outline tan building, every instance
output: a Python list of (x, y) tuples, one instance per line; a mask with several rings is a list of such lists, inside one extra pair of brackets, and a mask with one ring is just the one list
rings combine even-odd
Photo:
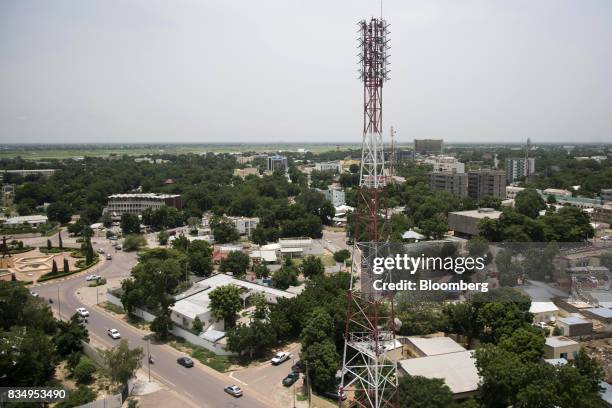
[(466, 173), (444, 172), (433, 172), (429, 174), (429, 180), (430, 188), (436, 190), (442, 190), (447, 191), (458, 197), (466, 197), (468, 194), (468, 176)]
[(146, 193), (136, 193), (134, 194), (117, 194), (109, 196), (107, 206), (104, 210), (104, 214), (110, 214), (113, 219), (119, 219), (124, 213), (139, 215), (146, 209), (156, 210), (164, 206), (174, 207), (179, 210), (182, 208), (181, 195)]
[(547, 337), (544, 348), (544, 359), (556, 359), (563, 358), (569, 361), (575, 358), (580, 349), (580, 344), (577, 342), (566, 337), (561, 336)]
[(488, 208), (481, 208), (477, 210), (473, 210), (452, 212), (448, 214), (448, 224), (450, 229), (454, 231), (456, 235), (463, 236), (471, 236), (478, 235), (479, 231), (478, 227), (478, 223), (482, 220), (487, 218), (497, 220), (502, 213), (498, 211)]
[(248, 168), (240, 169), (235, 169), (233, 175), (238, 177), (245, 178), (250, 175), (260, 176), (259, 171), (257, 168), (253, 167), (246, 167)]
[(534, 315), (533, 320), (534, 323), (542, 322), (546, 323), (549, 322), (556, 321), (559, 311), (558, 307), (552, 302), (533, 302), (532, 300), (531, 305), (529, 312)]
[(477, 199), (487, 196), (491, 196), (502, 199), (506, 198), (506, 176), (505, 171), (487, 170), (468, 171), (468, 196)]

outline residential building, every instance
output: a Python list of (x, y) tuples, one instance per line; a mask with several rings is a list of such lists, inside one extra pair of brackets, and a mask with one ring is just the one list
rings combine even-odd
[(251, 235), (252, 230), (256, 228), (259, 222), (259, 217), (225, 217), (234, 224), (237, 230), (240, 235)]
[(218, 287), (228, 285), (236, 286), (241, 289), (241, 298), (245, 301), (249, 297), (255, 294), (262, 294), (268, 303), (275, 304), (279, 298), (292, 298), (296, 296), (295, 294), (250, 282), (237, 279), (225, 274), (218, 274), (198, 282), (188, 291), (176, 297), (174, 305), (170, 307), (171, 312), (170, 317), (174, 323), (185, 328), (191, 328), (196, 317), (199, 318), (203, 325), (203, 331), (206, 331), (211, 325), (216, 329), (224, 330), (224, 325), (223, 321), (219, 321), (213, 317), (209, 306), (210, 302), (209, 295), (212, 291)]
[(533, 322), (535, 323), (542, 322), (546, 323), (556, 321), (558, 314), (559, 310), (557, 306), (552, 302), (536, 301), (532, 301), (529, 312), (533, 314)]
[(286, 172), (288, 169), (288, 164), (286, 156), (277, 155), (267, 157), (267, 170), (270, 172), (279, 171)]
[(459, 351), (416, 358), (404, 359), (399, 361), (399, 372), (413, 376), (420, 376), (431, 379), (442, 379), (449, 388), (452, 394), (454, 399), (463, 399), (477, 394), (479, 381), (480, 380), (473, 356), (474, 351)]
[(477, 199), (487, 196), (491, 196), (502, 199), (506, 198), (506, 176), (505, 171), (487, 170), (468, 171), (468, 196)]
[(408, 337), (400, 340), (404, 345), (405, 349), (411, 357), (424, 357), (466, 351), (466, 349), (449, 337)]
[(580, 344), (574, 340), (561, 336), (555, 336), (551, 337), (547, 337), (544, 346), (544, 359), (558, 359), (563, 358), (569, 361), (574, 359), (577, 355), (580, 349)]
[(452, 212), (448, 214), (448, 224), (450, 229), (454, 231), (456, 235), (470, 237), (479, 234), (478, 223), (482, 220), (488, 218), (494, 220), (498, 220), (502, 212), (487, 208), (481, 208), (477, 210), (472, 210)]
[[(579, 336), (588, 335), (592, 334), (593, 328), (593, 324), (591, 321), (574, 316), (569, 316), (567, 317), (559, 317), (556, 321), (556, 326), (560, 328), (564, 336)], [(552, 358), (558, 358), (556, 357), (549, 357)]]
[(26, 177), (31, 175), (45, 177), (43, 178), (48, 178), (52, 176), (58, 169), (22, 169), (20, 170), (3, 170), (2, 173), (7, 174), (11, 174), (18, 175), (22, 177)]
[(403, 148), (401, 149), (395, 149), (395, 153), (392, 157), (392, 153), (389, 148), (384, 150), (385, 161), (390, 162), (392, 158), (397, 163), (405, 162), (414, 160), (415, 156), (415, 153), (413, 149), (407, 149)]
[(458, 197), (466, 197), (468, 194), (468, 175), (465, 173), (443, 172), (433, 172), (429, 174), (430, 189), (447, 191)]
[(592, 319), (597, 320), (603, 324), (608, 324), (612, 323), (612, 309), (605, 307), (597, 307), (595, 308), (591, 308), (580, 311), (586, 316)]
[(107, 206), (104, 210), (104, 214), (110, 214), (113, 219), (119, 219), (124, 214), (130, 214), (141, 215), (144, 210), (149, 209), (156, 210), (164, 206), (173, 207), (180, 210), (182, 207), (181, 196), (168, 194), (144, 193), (131, 193), (127, 194), (115, 194), (109, 196)]
[(415, 153), (422, 155), (438, 155), (442, 154), (443, 146), (443, 139), (414, 139), (414, 149)]
[(555, 198), (566, 197), (572, 197), (572, 192), (568, 190), (562, 189), (548, 188), (542, 191), (543, 197), (547, 197), (551, 195), (557, 197)]
[(238, 177), (245, 178), (250, 175), (252, 175), (259, 176), (259, 172), (258, 168), (252, 167), (246, 167), (248, 168), (240, 169), (235, 169), (233, 174)]
[(515, 199), (517, 194), (526, 189), (522, 187), (508, 186), (506, 186), (506, 199), (513, 200)]
[(333, 162), (328, 162), (316, 163), (315, 166), (315, 170), (323, 172), (332, 172), (335, 174), (340, 174), (342, 171), (342, 165), (340, 161), (331, 161)]
[(15, 192), (15, 186), (12, 184), (3, 184), (2, 187), (1, 205), (4, 207), (8, 207), (12, 205), (14, 200)]
[(12, 227), (17, 227), (27, 225), (34, 227), (38, 227), (38, 226), (46, 224), (48, 221), (48, 217), (45, 215), (28, 215), (26, 216), (18, 216), (9, 218), (4, 222), (3, 226)]
[(323, 190), (324, 195), (326, 200), (330, 201), (333, 205), (334, 207), (338, 207), (344, 205), (345, 205), (346, 201), (345, 200), (345, 193), (343, 190), (339, 189), (330, 188), (327, 190)]
[(437, 156), (435, 157), (431, 157), (424, 160), (424, 163), (433, 165), (433, 172), (444, 172), (461, 173), (465, 173), (465, 163), (459, 162), (457, 158), (450, 156)]
[(527, 177), (535, 173), (535, 158), (506, 158), (506, 177), (507, 183), (511, 183), (519, 179)]

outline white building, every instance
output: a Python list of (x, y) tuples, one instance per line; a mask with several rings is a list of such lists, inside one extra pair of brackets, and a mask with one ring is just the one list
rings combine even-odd
[(508, 183), (512, 183), (518, 179), (527, 177), (535, 173), (535, 158), (507, 158), (506, 161), (506, 175)]
[(51, 177), (58, 169), (23, 169), (21, 170), (3, 170), (3, 174), (14, 174), (18, 175), (22, 177), (26, 177), (32, 175), (40, 176), (46, 178)]
[(542, 322), (546, 323), (556, 321), (558, 314), (559, 310), (557, 306), (552, 302), (546, 302), (540, 301), (536, 302), (532, 301), (529, 312), (534, 315), (533, 320), (534, 323)]
[(228, 220), (232, 222), (235, 226), (240, 235), (250, 235), (253, 229), (255, 229), (259, 223), (259, 217), (227, 217)]
[(450, 156), (437, 156), (435, 157), (430, 157), (424, 160), (424, 163), (433, 165), (433, 172), (437, 173), (438, 172), (464, 173), (465, 173), (465, 163), (459, 162), (457, 158)]
[(288, 169), (288, 164), (286, 156), (276, 155), (274, 156), (269, 156), (267, 159), (267, 170), (270, 172), (279, 171), (286, 172)]
[(404, 342), (405, 346), (411, 355), (415, 357), (422, 357), (467, 351), (466, 349), (455, 341), (449, 337), (407, 337)]
[(28, 215), (26, 216), (20, 216), (8, 218), (4, 223), (5, 226), (12, 227), (16, 227), (25, 225), (29, 225), (33, 227), (37, 227), (46, 224), (48, 221), (48, 217), (45, 215)]
[(506, 199), (513, 200), (515, 199), (517, 194), (526, 189), (522, 187), (508, 186), (506, 186)]
[(218, 274), (198, 282), (188, 291), (176, 297), (175, 303), (170, 309), (171, 313), (170, 315), (173, 322), (178, 325), (187, 328), (191, 328), (196, 317), (198, 317), (202, 323), (204, 332), (212, 326), (214, 329), (223, 330), (224, 326), (223, 320), (218, 320), (213, 317), (209, 307), (210, 302), (209, 295), (212, 291), (218, 287), (228, 285), (232, 285), (241, 289), (241, 298), (245, 301), (249, 297), (257, 293), (263, 294), (268, 303), (276, 303), (278, 298), (294, 298), (296, 294), (241, 280), (232, 277), (224, 274)]
[(128, 194), (116, 194), (108, 196), (108, 202), (107, 206), (104, 210), (104, 214), (110, 214), (112, 218), (116, 219), (120, 218), (124, 214), (128, 214), (141, 215), (144, 210), (149, 209), (156, 210), (164, 206), (173, 207), (180, 210), (182, 208), (181, 195), (146, 193), (130, 193)]
[(324, 195), (326, 200), (330, 201), (334, 207), (339, 207), (343, 205), (345, 205), (345, 193), (343, 190), (330, 188), (327, 190), (323, 190)]
[(548, 188), (542, 191), (543, 195), (547, 197), (547, 196), (551, 195), (557, 197), (571, 197), (573, 192), (563, 189)]
[(342, 171), (342, 165), (340, 161), (335, 161), (331, 162), (315, 163), (315, 170), (320, 171), (326, 171), (332, 172), (336, 174), (340, 174)]

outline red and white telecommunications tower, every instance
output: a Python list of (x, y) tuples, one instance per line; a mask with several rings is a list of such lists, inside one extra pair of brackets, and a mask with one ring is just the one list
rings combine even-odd
[(397, 366), (386, 354), (396, 348), (395, 329), (396, 321), (394, 315), (392, 294), (373, 291), (371, 284), (374, 278), (385, 281), (390, 279), (389, 274), (375, 276), (372, 270), (372, 260), (389, 252), (388, 240), (386, 186), (388, 182), (383, 151), (382, 124), (382, 94), (383, 84), (388, 78), (388, 25), (384, 19), (371, 18), (360, 22), (360, 76), (363, 83), (363, 132), (360, 182), (353, 237), (353, 262), (350, 288), (347, 295), (348, 301), (341, 385), (340, 392), (349, 395), (349, 407), (371, 408), (398, 407), (398, 389)]

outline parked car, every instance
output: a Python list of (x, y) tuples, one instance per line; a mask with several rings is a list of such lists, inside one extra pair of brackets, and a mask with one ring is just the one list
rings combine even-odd
[(116, 251), (117, 250), (122, 250), (122, 246), (118, 244), (115, 246)]
[(82, 307), (78, 308), (77, 307), (76, 312), (82, 317), (89, 317), (90, 314), (88, 310)]
[(31, 296), (35, 297), (39, 297), (39, 294), (36, 292), (32, 291), (30, 292)]
[(106, 256), (107, 261), (108, 260), (112, 260), (112, 256), (109, 252)]
[(544, 322), (536, 322), (538, 323), (534, 323), (534, 327), (535, 326), (542, 329), (548, 329), (548, 325)]
[(97, 252), (101, 254), (103, 254), (105, 252), (103, 248), (98, 248)]
[(118, 330), (113, 328), (114, 329), (109, 329), (107, 330), (107, 334), (113, 339), (120, 339), (121, 336)]
[(177, 363), (187, 368), (190, 368), (194, 366), (194, 364), (192, 360), (190, 358), (186, 357), (181, 357), (177, 359)]
[(241, 388), (236, 385), (228, 385), (224, 387), (224, 391), (229, 394), (235, 397), (241, 397), (243, 394), (243, 390), (242, 392)]
[(101, 278), (99, 275), (97, 275), (94, 274), (86, 276), (86, 280), (89, 281), (97, 280)]
[(338, 390), (336, 391), (328, 391), (323, 393), (324, 396), (331, 399), (335, 400), (339, 400), (343, 401), (347, 399), (347, 394), (342, 391)]
[(299, 373), (294, 371), (293, 371), (289, 373), (282, 381), (283, 386), (289, 387), (290, 386), (294, 384), (299, 378)]
[(296, 363), (292, 365), (291, 370), (298, 373), (302, 372), (302, 364), (300, 360), (296, 362)]
[(271, 360), (271, 364), (274, 365), (278, 365), (286, 361), (290, 358), (290, 354), (287, 352), (278, 352)]

